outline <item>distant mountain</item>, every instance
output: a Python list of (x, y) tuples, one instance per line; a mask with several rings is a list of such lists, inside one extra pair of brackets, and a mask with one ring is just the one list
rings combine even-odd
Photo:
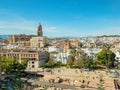
[[(99, 36), (67, 36), (55, 37), (48, 37), (51, 38), (60, 38), (64, 39), (75, 38), (89, 38), (102, 37), (120, 37), (120, 35), (103, 35)], [(9, 38), (10, 35), (0, 35), (0, 38), (6, 39), (10, 39)]]
[(0, 38), (6, 39), (10, 39), (9, 38), (10, 35), (0, 35)]
[(60, 37), (58, 38), (63, 38), (67, 39), (68, 38), (92, 38), (96, 36), (66, 36), (64, 37)]
[(103, 35), (101, 36), (96, 36), (99, 37), (120, 37), (120, 35)]

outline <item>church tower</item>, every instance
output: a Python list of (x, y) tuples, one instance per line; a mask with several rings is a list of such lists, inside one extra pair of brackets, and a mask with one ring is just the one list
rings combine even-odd
[(40, 24), (39, 23), (37, 34), (38, 36), (42, 37), (43, 35), (42, 29), (42, 25)]

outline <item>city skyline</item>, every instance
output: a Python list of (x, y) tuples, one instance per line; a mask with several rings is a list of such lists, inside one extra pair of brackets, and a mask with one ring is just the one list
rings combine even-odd
[(110, 35), (119, 35), (120, 33), (120, 11), (119, 13), (120, 5), (119, 7), (120, 1), (118, 0), (36, 0), (34, 1), (32, 0), (28, 2), (27, 0), (26, 1), (22, 0), (21, 1), (11, 0), (11, 2), (8, 0), (3, 0), (5, 1), (0, 1), (0, 34), (37, 34), (37, 28), (39, 24), (39, 21), (42, 25), (43, 29), (43, 34), (44, 36), (53, 37), (59, 37), (74, 36), (78, 37), (85, 36), (91, 36)]

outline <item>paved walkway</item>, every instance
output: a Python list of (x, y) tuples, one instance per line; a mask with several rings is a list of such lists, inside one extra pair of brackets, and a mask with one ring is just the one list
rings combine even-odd
[(31, 83), (39, 86), (43, 86), (44, 87), (45, 86), (54, 87), (58, 88), (67, 89), (75, 90), (75, 86), (63, 84), (57, 83), (53, 83), (42, 81), (37, 81), (39, 80), (35, 81), (37, 80), (31, 80), (27, 82), (33, 82)]

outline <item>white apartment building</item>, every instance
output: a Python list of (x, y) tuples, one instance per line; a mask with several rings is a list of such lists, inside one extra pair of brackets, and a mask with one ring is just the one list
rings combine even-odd
[(9, 44), (5, 46), (2, 48), (7, 49), (16, 49), (20, 47), (17, 45), (13, 45)]
[(114, 54), (117, 56), (114, 58), (120, 62), (120, 51), (118, 51)]
[(49, 53), (54, 52), (62, 52), (64, 50), (60, 47), (55, 46), (52, 46), (48, 47), (48, 52), (51, 52)]
[(91, 57), (95, 58), (97, 54), (102, 50), (98, 48), (84, 48), (81, 50), (84, 50), (84, 54), (85, 53), (90, 57)]
[(67, 63), (70, 53), (69, 51), (65, 52), (61, 52), (54, 54), (53, 59), (55, 60), (53, 61), (61, 62), (63, 64), (67, 64)]

